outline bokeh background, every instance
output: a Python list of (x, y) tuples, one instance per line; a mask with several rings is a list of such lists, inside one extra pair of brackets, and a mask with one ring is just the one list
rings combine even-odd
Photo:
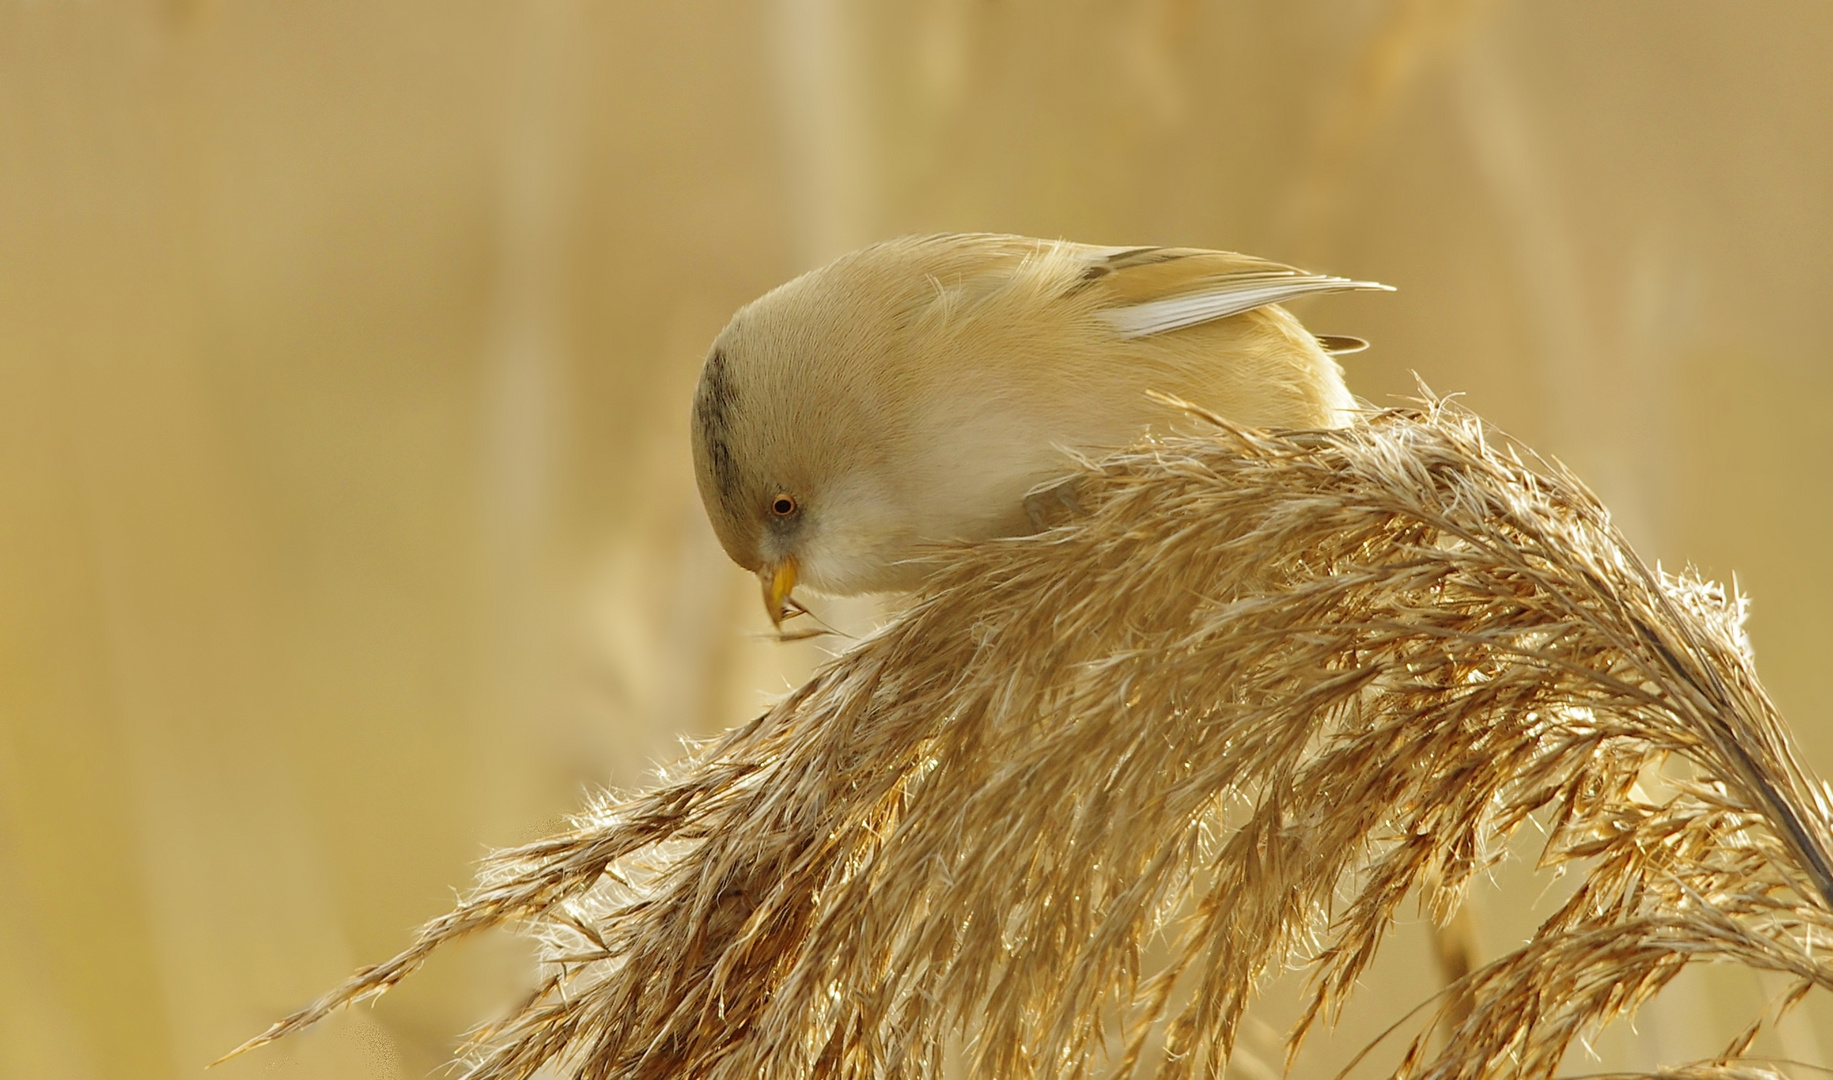
[[(1315, 330), (1368, 336), (1375, 349), (1347, 361), (1353, 389), (1380, 404), (1426, 380), (1588, 477), (1650, 558), (1697, 565), (1748, 590), (1760, 667), (1820, 774), (1833, 776), (1833, 561), (1827, 557), (1833, 396), (1833, 7), (1820, 0), (929, 0), (873, 5), (830, 0), (400, 0), (270, 4), (212, 0), (0, 0), (0, 1077), (71, 1080), (196, 1078), (207, 1062), (443, 912), (486, 848), (540, 836), (600, 785), (637, 785), (680, 744), (744, 718), (818, 662), (821, 646), (765, 642), (755, 583), (720, 555), (690, 483), (686, 402), (707, 344), (737, 304), (851, 246), (903, 232), (961, 228), (1231, 248), (1399, 286), (1398, 294), (1322, 297), (1299, 309)], [(417, 1078), (447, 1059), (457, 1035), (514, 995), (528, 959), (508, 938), (445, 956), (379, 1005), (213, 1070), (216, 1077)], [(1636, 1028), (1612, 1030), (1575, 1072), (1712, 1054), (1776, 988), (1731, 970), (1684, 979)], [(1343, 1032), (1298, 1061), (1300, 1075), (1323, 1075), (1437, 981), (1421, 928), (1399, 932)], [(1472, 899), (1477, 941), (1488, 956), (1520, 939), (1546, 886), (1517, 863)], [(1833, 1011), (1822, 999), (1761, 1049), (1833, 1065)], [(1273, 990), (1236, 1072), (1266, 1078), (1290, 981)]]

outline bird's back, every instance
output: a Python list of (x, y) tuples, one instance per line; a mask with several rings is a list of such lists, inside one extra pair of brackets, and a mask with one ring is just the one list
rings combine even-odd
[(1026, 531), (1025, 491), (1073, 468), (1065, 450), (1095, 455), (1135, 443), (1148, 429), (1163, 430), (1183, 420), (1181, 413), (1151, 396), (1154, 392), (1190, 401), (1239, 424), (1262, 427), (1327, 427), (1346, 423), (1355, 405), (1336, 362), (1301, 324), (1282, 308), (1270, 305), (1161, 332), (1129, 337), (1111, 324), (1110, 314), (1192, 291), (1230, 275), (1292, 271), (1251, 257), (1186, 249), (1116, 249), (997, 236), (915, 241), (880, 253), (889, 260), (909, 260), (905, 272), (929, 281), (933, 299), (913, 316), (888, 360), (901, 366), (910, 402), (948, 404), (913, 407), (899, 423), (928, 454), (918, 501), (1000, 509), (954, 523), (953, 534), (969, 538)]

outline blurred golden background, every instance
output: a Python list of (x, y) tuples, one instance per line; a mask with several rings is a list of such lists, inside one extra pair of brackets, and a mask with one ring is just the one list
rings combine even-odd
[[(1736, 580), (1751, 595), (1759, 665), (1820, 775), (1833, 775), (1833, 560), (1826, 559), (1833, 369), (1823, 298), (1833, 274), (1833, 6), (1814, 0), (1747, 5), (1675, 0), (1009, 0), (426, 3), (0, 0), (0, 1077), (184, 1079), (445, 909), (481, 851), (549, 831), (597, 785), (637, 785), (689, 735), (730, 725), (809, 669), (821, 647), (767, 643), (754, 581), (724, 559), (703, 519), (687, 463), (686, 403), (707, 343), (739, 303), (851, 246), (907, 231), (989, 229), (1108, 243), (1219, 246), (1399, 286), (1399, 294), (1326, 297), (1299, 309), (1313, 328), (1375, 341), (1347, 363), (1352, 389), (1377, 404), (1414, 391), (1413, 371), (1592, 481), (1646, 555)], [(516, 992), (526, 950), (498, 940), (441, 960), (376, 1007), (213, 1070), (218, 1077), (419, 1077), (447, 1059), (457, 1035)], [(1731, 971), (1684, 981), (1632, 1031), (1613, 1030), (1581, 1073), (1714, 1053), (1776, 988)], [(1490, 956), (1524, 934), (1543, 885), (1518, 866), (1473, 900), (1479, 943)], [(1422, 930), (1399, 933), (1365, 998), (1410, 1005), (1437, 985)], [(1765, 1044), (1773, 1054), (1833, 1065), (1833, 1011), (1823, 999)], [(1300, 1059), (1301, 1074), (1339, 1064), (1380, 1026), (1352, 1012), (1349, 1030)]]

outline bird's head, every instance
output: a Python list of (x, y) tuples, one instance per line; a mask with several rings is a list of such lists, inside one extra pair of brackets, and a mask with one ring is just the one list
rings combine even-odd
[(821, 278), (812, 275), (787, 284), (742, 309), (718, 337), (704, 365), (692, 410), (692, 442), (697, 483), (712, 526), (728, 556), (759, 577), (769, 617), (778, 625), (793, 607), (792, 592), (799, 583), (819, 592), (848, 595), (899, 586), (886, 575), (902, 533), (897, 495), (882, 468), (894, 389), (865, 378), (876, 355), (893, 346), (891, 323), (880, 304), (863, 304), (859, 318), (813, 318), (812, 313), (843, 310), (848, 298), (832, 296)]

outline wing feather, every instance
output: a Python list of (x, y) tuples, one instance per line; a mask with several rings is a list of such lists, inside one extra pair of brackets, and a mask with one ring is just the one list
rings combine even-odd
[(1352, 336), (1319, 334), (1315, 336), (1322, 350), (1334, 356), (1338, 356), (1359, 353), (1368, 349), (1371, 345), (1367, 340)]
[(1358, 290), (1392, 291), (1391, 287), (1379, 283), (1304, 272), (1288, 266), (1236, 253), (1183, 248), (1090, 248), (1088, 263), (1075, 288), (1100, 288), (1113, 305), (1104, 307), (1099, 316), (1125, 338), (1140, 338), (1213, 321), (1313, 293)]

